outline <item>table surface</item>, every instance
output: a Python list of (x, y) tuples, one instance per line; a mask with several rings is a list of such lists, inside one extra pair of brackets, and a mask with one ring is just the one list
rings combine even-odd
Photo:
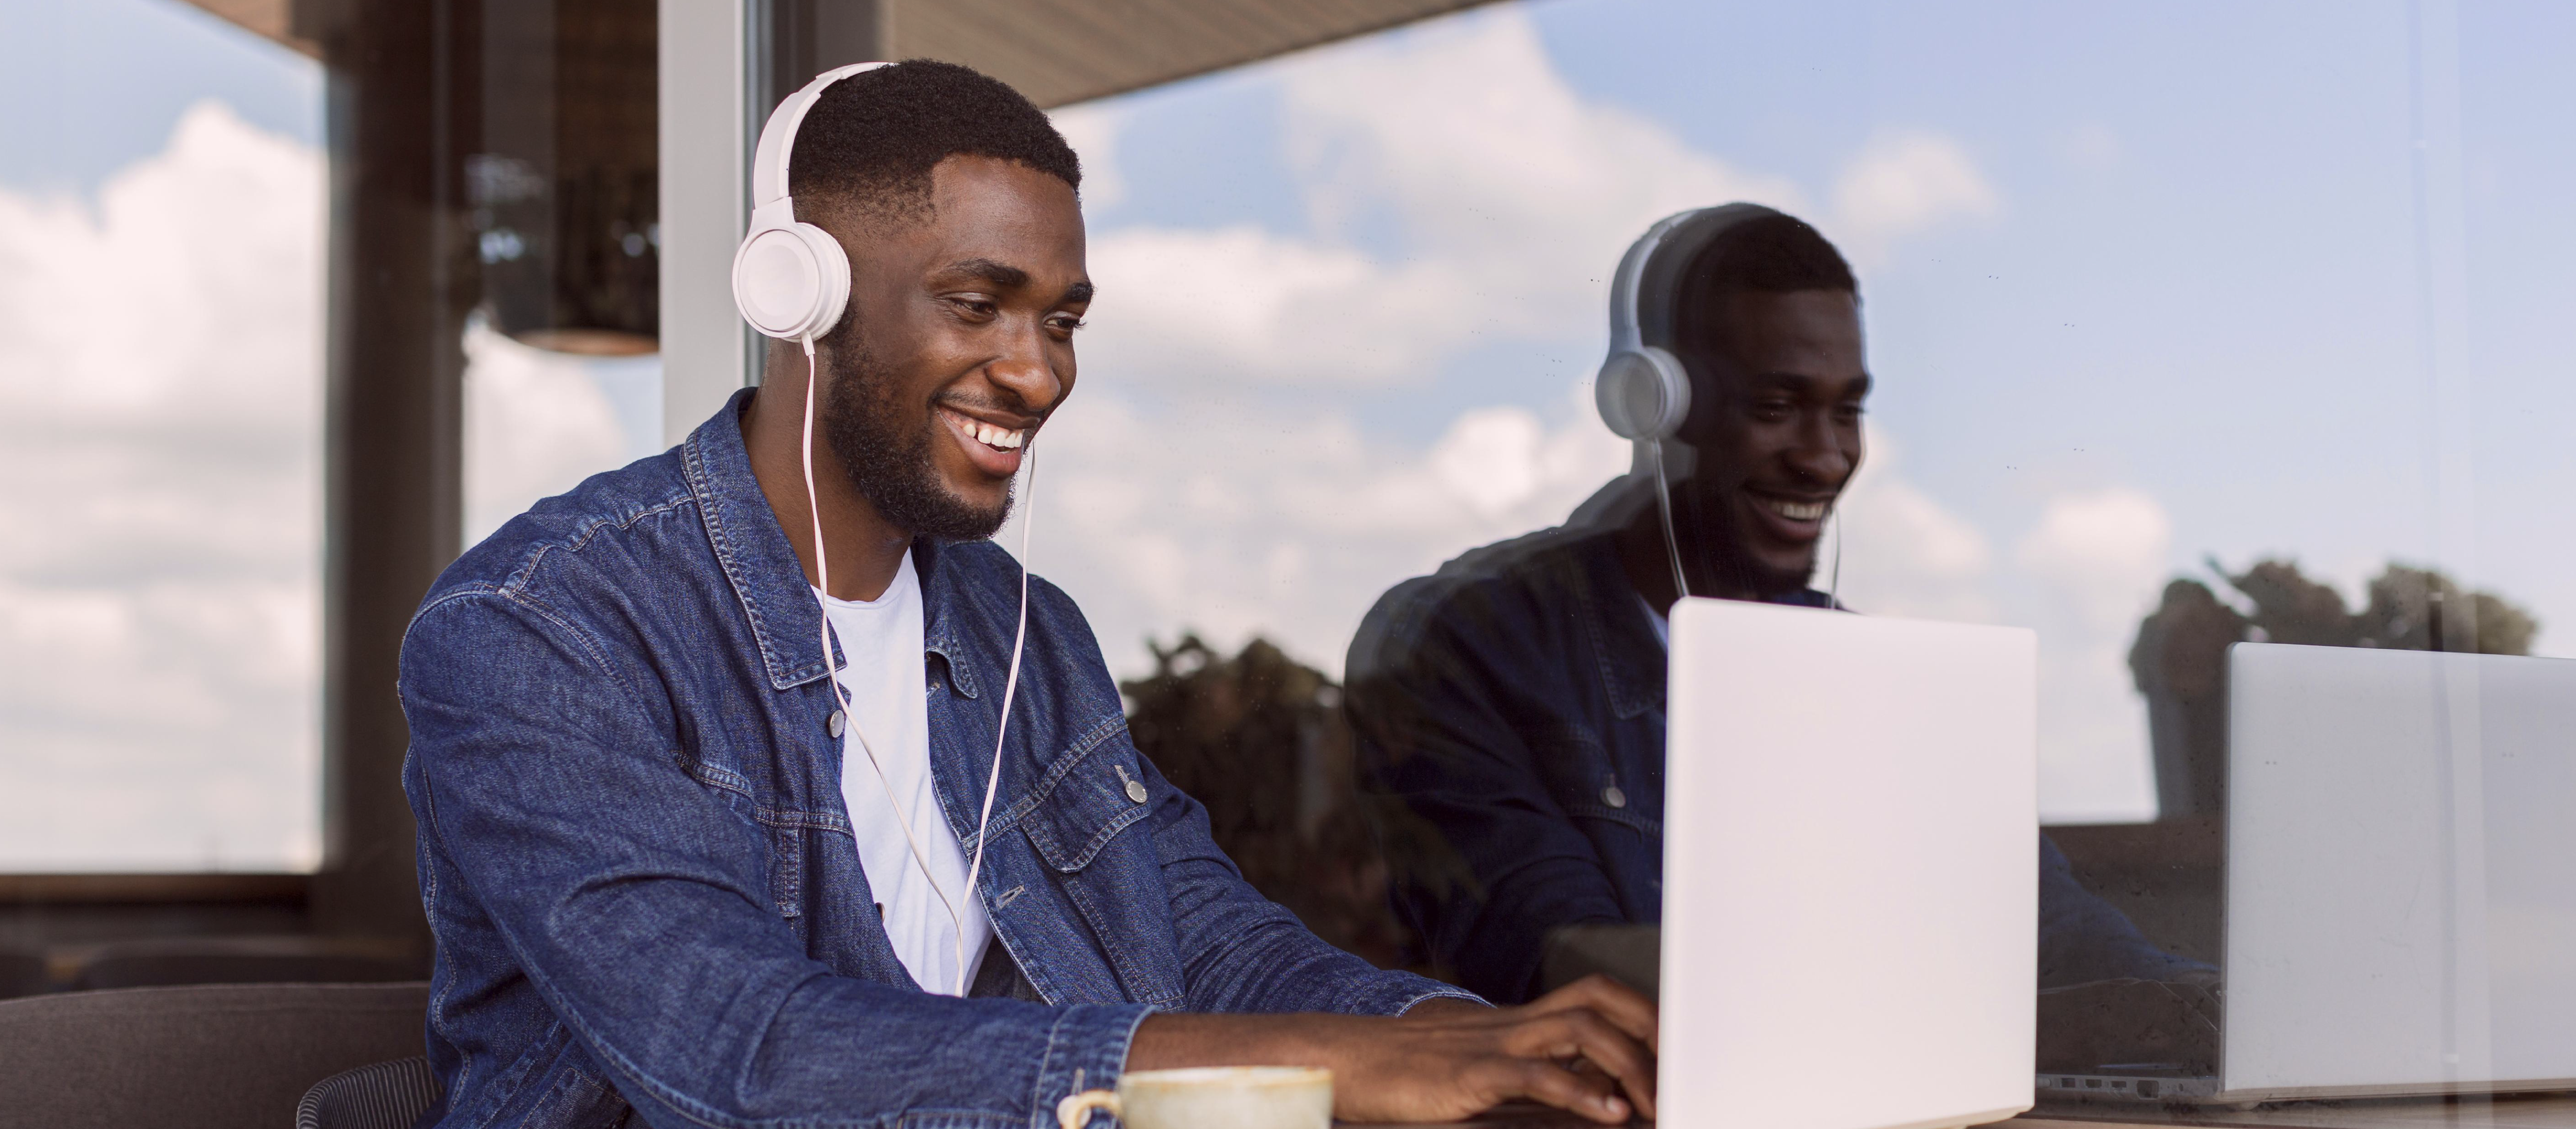
[[(1998, 1125), (2000, 1129), (2105, 1129), (2112, 1126), (2202, 1126), (2235, 1129), (2533, 1129), (2576, 1129), (2576, 1096), (2557, 1094), (2526, 1096), (2361, 1100), (2282, 1103), (2244, 1111), (2171, 1107), (2143, 1109), (2102, 1104), (2052, 1103)], [(1509, 1107), (1444, 1129), (1572, 1129), (1594, 1124), (1572, 1115), (1533, 1107)], [(1365, 1129), (1345, 1122), (1344, 1129)]]

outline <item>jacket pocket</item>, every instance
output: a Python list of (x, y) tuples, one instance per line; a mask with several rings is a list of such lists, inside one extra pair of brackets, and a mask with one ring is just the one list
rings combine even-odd
[(1109, 739), (1124, 731), (1122, 718), (1118, 724), (1096, 728), (1084, 743), (1050, 766), (1044, 789), (1021, 819), (1022, 829), (1042, 859), (1057, 872), (1069, 874), (1083, 869), (1119, 833), (1148, 815), (1152, 806), (1131, 745)]
[(1572, 818), (1617, 824), (1654, 839), (1661, 838), (1661, 774), (1649, 772), (1643, 765), (1622, 765), (1595, 735), (1567, 727), (1532, 741), (1551, 799)]

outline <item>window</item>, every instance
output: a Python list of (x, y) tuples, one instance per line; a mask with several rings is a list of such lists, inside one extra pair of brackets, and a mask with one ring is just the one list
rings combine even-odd
[(326, 182), (319, 64), (180, 3), (156, 0), (60, 5), (13, 1), (0, 5), (0, 356), (0, 473), (13, 485), (0, 500), (0, 545), (0, 870), (307, 870), (320, 855), (321, 440)]

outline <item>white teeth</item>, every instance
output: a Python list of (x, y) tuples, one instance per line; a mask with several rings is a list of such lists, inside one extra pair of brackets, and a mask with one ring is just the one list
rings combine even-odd
[(1001, 449), (1017, 449), (1023, 445), (1027, 434), (1026, 430), (1006, 430), (982, 421), (968, 419), (962, 427), (970, 437), (989, 446)]
[(1823, 502), (1805, 503), (1791, 502), (1783, 500), (1766, 500), (1766, 504), (1777, 513), (1788, 519), (1803, 521), (1819, 520), (1824, 517), (1829, 505)]

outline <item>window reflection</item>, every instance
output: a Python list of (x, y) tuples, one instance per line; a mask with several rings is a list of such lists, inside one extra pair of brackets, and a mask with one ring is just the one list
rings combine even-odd
[[(2041, 634), (2042, 812), (2066, 858), (2060, 897), (2120, 926), (2117, 946), (2165, 967), (2142, 978), (2070, 958), (2042, 1004), (2056, 1069), (2120, 1059), (2169, 1065), (2161, 1095), (2215, 1069), (2227, 951), (2231, 646), (2295, 644), (2370, 651), (2571, 657), (2568, 523), (2551, 519), (2576, 467), (2554, 436), (2576, 408), (2546, 314), (2572, 297), (2551, 264), (2576, 248), (2558, 198), (2576, 167), (2549, 120), (2568, 83), (2532, 45), (2571, 30), (2555, 11), (2394, 5), (2260, 12), (1862, 7), (1714, 13), (1600, 1), (1484, 11), (1057, 115), (1086, 160), (1096, 303), (1079, 397), (1049, 431), (1051, 484), (1034, 563), (1079, 599), (1129, 688), (1139, 738), (1189, 716), (1201, 745), (1267, 768), (1202, 774), (1218, 827), (1275, 828), (1303, 746), (1233, 736), (1233, 683), (1183, 671), (1293, 664), (1343, 692), (1365, 783), (1371, 690), (1365, 612), (1384, 593), (1477, 549), (1559, 526), (1631, 464), (1589, 405), (1609, 268), (1628, 239), (1673, 210), (1743, 199), (1805, 217), (1847, 254), (1861, 283), (1872, 388), (1861, 469), (1839, 500), (1840, 536), (1810, 583), (1864, 614), (2023, 624)], [(1538, 808), (1632, 830), (1651, 859), (1658, 800), (1637, 771), (1584, 771), (1582, 740), (1565, 737), (1536, 766), (1569, 779)], [(2489, 942), (2465, 892), (2445, 982), (2471, 985), (2491, 943), (2534, 952), (2533, 875), (2514, 869)], [(2486, 791), (2457, 801), (2410, 858), (2459, 860), (2528, 851)], [(1490, 936), (1432, 937), (1446, 919), (1405, 901), (1398, 959), (1471, 981)], [(1417, 685), (1384, 698), (1432, 729), (1492, 723), (1553, 686), (1513, 687), (1498, 700), (1433, 708)], [(1473, 845), (1388, 832), (1388, 884), (1458, 874)], [(2428, 780), (2513, 751), (2485, 735), (2390, 754)], [(1630, 941), (1575, 931), (1559, 951), (1602, 968)], [(2472, 1004), (2491, 988), (2458, 987), (2444, 1031), (2490, 1030)], [(2425, 813), (2355, 801), (2349, 821), (2394, 826)], [(1547, 923), (1537, 934), (1596, 916), (1651, 927), (1648, 903)], [(1489, 675), (1496, 643), (1479, 638), (1451, 665)], [(1764, 45), (1711, 68), (1709, 43)], [(1524, 966), (1544, 964), (1548, 942), (1519, 937)], [(1468, 905), (1496, 892), (1471, 864)], [(1281, 874), (1282, 900), (1313, 896)]]

